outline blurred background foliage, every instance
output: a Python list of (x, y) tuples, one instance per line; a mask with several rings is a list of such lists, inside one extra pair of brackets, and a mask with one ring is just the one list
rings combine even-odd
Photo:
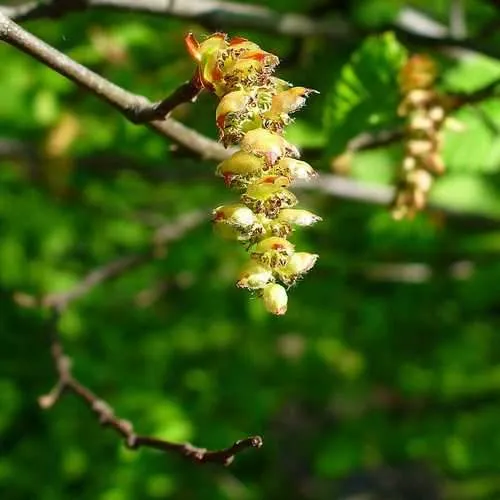
[[(291, 294), (288, 314), (279, 318), (266, 315), (259, 302), (234, 288), (235, 273), (245, 258), (244, 250), (215, 238), (207, 218), (166, 247), (155, 250), (157, 257), (95, 288), (63, 313), (60, 330), (77, 376), (116, 408), (117, 414), (133, 421), (138, 432), (219, 449), (246, 435), (262, 434), (265, 447), (241, 454), (229, 469), (194, 465), (180, 458), (147, 450), (128, 452), (111, 431), (102, 430), (83, 403), (68, 395), (47, 413), (37, 407), (37, 397), (53, 385), (55, 377), (49, 354), (46, 315), (35, 308), (22, 307), (28, 293), (35, 296), (69, 290), (92, 270), (122, 257), (147, 251), (156, 232), (185, 213), (208, 210), (234, 197), (213, 175), (215, 164), (202, 161), (142, 127), (129, 124), (117, 112), (42, 65), (5, 44), (0, 47), (0, 327), (0, 498), (11, 500), (264, 499), (500, 499), (500, 161), (500, 100), (491, 98), (456, 113), (465, 131), (447, 132), (444, 153), (448, 173), (436, 183), (431, 199), (450, 210), (467, 211), (454, 217), (433, 209), (411, 221), (394, 223), (385, 207), (349, 201), (310, 190), (301, 194), (302, 205), (322, 215), (325, 222), (294, 237), (302, 248), (321, 254), (316, 268)], [(440, 86), (444, 91), (473, 92), (500, 76), (500, 60), (472, 51), (457, 57), (429, 45), (409, 43), (395, 33), (378, 34), (411, 6), (447, 27), (454, 1), (361, 0), (354, 2), (263, 0), (259, 3), (280, 11), (345, 21), (359, 34), (341, 41), (312, 37), (302, 39), (234, 28), (230, 34), (247, 36), (283, 59), (280, 77), (321, 91), (290, 127), (289, 138), (304, 148), (306, 158), (323, 172), (335, 171), (362, 181), (383, 184), (394, 182), (401, 144), (356, 153), (342, 173), (333, 159), (355, 135), (398, 127), (396, 72), (407, 53), (428, 51), (441, 63)], [(66, 54), (133, 92), (159, 100), (190, 77), (194, 68), (182, 45), (185, 32), (208, 33), (209, 28), (175, 18), (88, 9), (59, 18), (26, 22), (25, 27)], [(493, 1), (465, 1), (468, 36), (493, 49), (500, 47), (500, 12)], [(203, 94), (196, 104), (179, 106), (173, 117), (216, 139), (213, 97)]]

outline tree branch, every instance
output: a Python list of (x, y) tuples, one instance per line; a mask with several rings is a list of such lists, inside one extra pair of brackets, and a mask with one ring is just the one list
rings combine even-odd
[[(0, 39), (19, 49), (67, 78), (112, 106), (125, 116), (128, 120), (134, 123), (142, 123), (151, 119), (163, 118), (176, 106), (181, 103), (193, 100), (199, 92), (194, 81), (184, 84), (171, 95), (159, 103), (152, 103), (145, 97), (131, 93), (116, 85), (74, 61), (64, 54), (39, 39), (22, 28), (0, 11)], [(184, 147), (195, 152), (205, 159), (219, 159), (226, 154), (222, 145), (202, 135), (170, 118), (166, 118), (161, 121), (151, 121), (146, 125), (159, 134), (172, 140)]]
[(107, 402), (100, 398), (74, 377), (71, 367), (71, 361), (66, 355), (58, 336), (57, 327), (60, 311), (54, 311), (51, 319), (52, 331), (51, 351), (58, 377), (55, 387), (47, 394), (39, 397), (39, 403), (42, 408), (47, 409), (51, 407), (67, 392), (73, 393), (87, 405), (94, 413), (103, 427), (109, 427), (119, 434), (127, 447), (132, 450), (136, 450), (142, 447), (155, 449), (159, 451), (176, 453), (197, 463), (214, 463), (226, 466), (230, 465), (234, 459), (235, 455), (249, 448), (260, 448), (263, 443), (261, 436), (253, 436), (238, 441), (229, 447), (224, 449), (211, 451), (204, 448), (200, 448), (188, 443), (177, 443), (148, 436), (136, 435), (132, 423), (117, 416), (112, 408)]

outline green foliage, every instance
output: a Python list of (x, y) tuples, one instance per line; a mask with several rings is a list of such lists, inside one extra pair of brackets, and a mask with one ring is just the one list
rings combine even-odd
[(393, 33), (389, 32), (379, 36), (368, 37), (363, 44), (352, 56), (350, 60), (342, 69), (339, 77), (332, 88), (326, 102), (324, 120), (328, 141), (327, 154), (334, 155), (339, 154), (346, 148), (348, 140), (363, 132), (372, 132), (393, 127), (399, 122), (396, 112), (399, 96), (397, 80), (398, 72), (405, 60), (407, 52), (405, 48), (398, 42)]

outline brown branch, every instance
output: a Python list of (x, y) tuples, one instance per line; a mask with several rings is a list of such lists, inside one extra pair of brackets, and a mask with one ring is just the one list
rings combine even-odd
[[(193, 100), (199, 92), (193, 81), (183, 85), (170, 96), (159, 103), (151, 103), (147, 98), (127, 91), (81, 65), (28, 32), (12, 21), (0, 11), (0, 39), (17, 48), (46, 65), (112, 106), (125, 116), (128, 120), (134, 123), (142, 123), (153, 118), (163, 118), (176, 106), (181, 103)], [(161, 121), (150, 121), (146, 125), (159, 134), (172, 140), (206, 159), (219, 159), (225, 155), (225, 150), (222, 145), (200, 134), (178, 122), (170, 118), (166, 118)]]
[(63, 394), (68, 392), (72, 393), (82, 400), (93, 411), (101, 425), (112, 429), (121, 436), (128, 449), (136, 450), (142, 447), (155, 449), (164, 452), (174, 452), (197, 463), (214, 463), (226, 466), (230, 465), (237, 454), (249, 448), (260, 448), (263, 443), (261, 436), (253, 436), (238, 441), (229, 447), (224, 449), (211, 451), (204, 448), (200, 448), (188, 443), (178, 443), (136, 434), (132, 423), (117, 416), (111, 406), (76, 379), (71, 370), (71, 361), (66, 355), (57, 334), (57, 324), (59, 313), (54, 310), (52, 320), (53, 325), (51, 351), (58, 377), (55, 387), (47, 394), (40, 397), (38, 402), (42, 408), (47, 409), (53, 406), (61, 398)]

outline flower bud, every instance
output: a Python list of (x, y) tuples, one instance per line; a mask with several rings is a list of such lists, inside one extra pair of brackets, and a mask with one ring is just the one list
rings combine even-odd
[(272, 269), (286, 265), (290, 257), (294, 252), (294, 245), (285, 239), (278, 237), (268, 237), (256, 243), (252, 251), (252, 257), (263, 264), (272, 268)]
[(209, 37), (201, 43), (198, 42), (191, 32), (186, 36), (185, 40), (188, 51), (194, 60), (198, 62), (198, 73), (201, 83), (207, 88), (219, 94), (222, 81), (222, 74), (219, 65), (222, 55), (228, 46), (225, 35), (221, 33), (217, 33)]
[(269, 165), (273, 165), (280, 159), (285, 156), (290, 156), (298, 158), (300, 154), (295, 146), (289, 143), (280, 135), (264, 129), (260, 128), (247, 132), (243, 138), (240, 145), (242, 150), (265, 158)]
[(432, 59), (424, 55), (415, 55), (410, 57), (402, 69), (399, 76), (400, 86), (404, 93), (408, 92), (414, 89), (419, 89), (428, 88), (432, 86), (435, 80), (437, 73), (436, 65)]
[(260, 235), (264, 233), (264, 228), (257, 219), (256, 215), (247, 207), (239, 204), (223, 206), (216, 208), (213, 213), (214, 229), (220, 236), (226, 239), (230, 239), (245, 242), (251, 241)]
[(256, 58), (249, 58), (247, 59), (238, 59), (229, 65), (225, 65), (223, 70), (224, 80), (226, 87), (226, 91), (238, 88), (242, 86), (247, 87), (259, 85), (264, 78), (266, 77), (267, 69), (263, 61)]
[(291, 285), (295, 283), (297, 279), (298, 279), (310, 270), (315, 264), (319, 256), (316, 254), (312, 254), (305, 252), (297, 252), (292, 255), (285, 266), (278, 271), (280, 279), (287, 285)]
[(434, 92), (429, 90), (419, 89), (415, 89), (408, 92), (403, 99), (398, 109), (398, 114), (402, 116), (406, 115), (413, 109), (424, 106), (433, 100), (435, 96)]
[(300, 109), (305, 103), (308, 96), (312, 93), (318, 93), (317, 91), (303, 87), (294, 87), (277, 93), (273, 98), (271, 108), (268, 114), (271, 117), (278, 117), (282, 114), (290, 114)]
[(293, 193), (282, 187), (271, 184), (262, 184), (256, 183), (248, 186), (247, 190), (241, 197), (242, 201), (256, 213), (263, 213), (270, 218), (274, 218), (282, 208), (287, 208), (292, 207), (297, 204), (297, 198)]
[(277, 92), (281, 92), (291, 88), (294, 86), (290, 83), (282, 79), (273, 76), (271, 77), (270, 78), (270, 84), (273, 89)]
[(214, 222), (224, 222), (236, 227), (248, 227), (252, 225), (256, 222), (256, 215), (247, 207), (240, 204), (235, 204), (233, 205), (220, 206), (213, 211), (213, 216)]
[(250, 41), (243, 37), (234, 37), (229, 40), (229, 48), (230, 56), (236, 59), (242, 56), (246, 53), (252, 51), (256, 51), (261, 50), (259, 46), (255, 43)]
[(275, 236), (285, 238), (293, 231), (293, 229), (290, 223), (284, 221), (280, 221), (277, 219), (272, 219), (265, 227), (264, 225), (265, 231), (265, 235), (270, 236)]
[(286, 291), (284, 287), (280, 285), (272, 283), (264, 287), (262, 294), (262, 298), (266, 309), (269, 312), (276, 315), (282, 315), (286, 313), (288, 300)]
[(416, 157), (424, 155), (432, 151), (433, 147), (432, 141), (428, 140), (418, 139), (414, 139), (409, 141), (408, 141), (406, 146), (409, 154)]
[(413, 186), (418, 190), (427, 193), (430, 189), (432, 187), (433, 179), (432, 175), (426, 170), (422, 169), (417, 169), (407, 174), (407, 182)]
[(427, 115), (417, 114), (410, 119), (409, 128), (412, 131), (416, 131), (429, 132), (433, 130), (434, 126), (433, 120), (428, 117)]
[(445, 169), (445, 165), (443, 160), (439, 153), (432, 153), (427, 155), (423, 161), (423, 166), (431, 172), (436, 175), (440, 175), (444, 173)]
[(242, 151), (237, 151), (228, 159), (219, 164), (216, 170), (216, 174), (224, 178), (226, 183), (231, 186), (234, 185), (238, 186), (246, 184), (252, 180), (256, 179), (263, 175), (264, 167), (264, 160), (252, 154)]
[(274, 172), (280, 175), (286, 176), (292, 180), (309, 180), (317, 175), (314, 169), (307, 163), (303, 161), (292, 158), (287, 157), (280, 160), (273, 168)]
[(257, 180), (256, 184), (263, 184), (272, 185), (278, 187), (288, 187), (290, 183), (290, 181), (288, 177), (276, 175), (266, 175)]
[(252, 290), (261, 289), (270, 282), (274, 281), (272, 271), (268, 268), (254, 261), (247, 264), (247, 266), (241, 271), (237, 285), (238, 287)]
[(305, 227), (310, 226), (322, 220), (320, 217), (309, 211), (308, 210), (287, 208), (280, 211), (278, 215), (277, 220)]
[(445, 111), (443, 107), (444, 106), (436, 105), (438, 106), (433, 106), (429, 111), (429, 118), (435, 122), (439, 123), (443, 121), (445, 118)]
[(249, 92), (241, 90), (235, 91), (226, 94), (220, 101), (216, 110), (216, 119), (218, 127), (222, 130), (223, 129), (226, 116), (230, 113), (242, 113), (244, 114), (248, 112), (248, 106), (252, 96)]

